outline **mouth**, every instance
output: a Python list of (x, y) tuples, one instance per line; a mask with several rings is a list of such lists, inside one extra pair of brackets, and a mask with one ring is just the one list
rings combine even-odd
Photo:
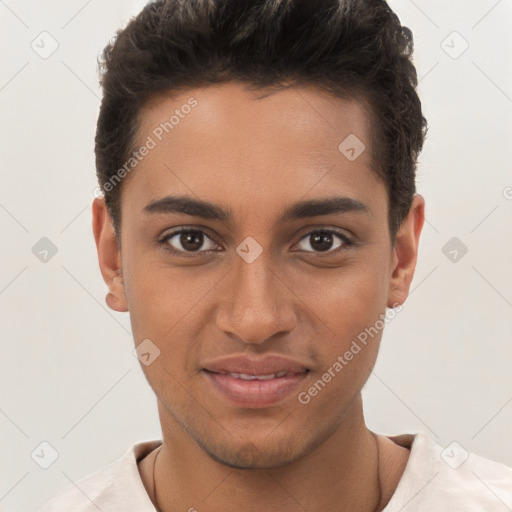
[(209, 381), (214, 391), (222, 400), (226, 400), (233, 405), (244, 408), (264, 408), (279, 404), (289, 397), (296, 394), (298, 388), (308, 374), (309, 370), (298, 372), (280, 372), (272, 374), (259, 375), (249, 374), (242, 374), (234, 372), (220, 373), (204, 370), (205, 375)]
[[(248, 381), (257, 380), (264, 381), (279, 378), (286, 377), (290, 377), (302, 372), (296, 372), (280, 371), (280, 372), (263, 375), (247, 374), (243, 373), (229, 372), (211, 372), (213, 373), (217, 373), (220, 375), (227, 375), (233, 378)], [(306, 368), (303, 372), (308, 371)]]

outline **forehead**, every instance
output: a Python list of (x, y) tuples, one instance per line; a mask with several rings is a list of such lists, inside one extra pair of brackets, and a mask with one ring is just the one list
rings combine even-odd
[(168, 193), (194, 195), (216, 203), (247, 209), (251, 203), (259, 201), (259, 210), (285, 202), (292, 202), (308, 195), (312, 197), (340, 194), (367, 202), (376, 189), (383, 188), (372, 158), (372, 129), (371, 118), (361, 103), (353, 99), (341, 99), (313, 87), (294, 87), (277, 90), (249, 90), (245, 84), (230, 82), (153, 97), (140, 111), (136, 148), (149, 144), (152, 148), (140, 162), (130, 178), (130, 187), (136, 187), (137, 195), (133, 198), (143, 208), (143, 201), (152, 200)]
[[(195, 131), (197, 149), (216, 138), (220, 144), (222, 137), (231, 146), (242, 140), (247, 141), (248, 136), (258, 136), (253, 145), (276, 142), (275, 135), (279, 134), (279, 144), (299, 142), (308, 144), (302, 149), (311, 150), (332, 149), (332, 142), (340, 141), (352, 134), (357, 135), (365, 144), (367, 149), (371, 150), (372, 122), (369, 114), (361, 102), (353, 98), (342, 99), (313, 86), (296, 86), (274, 89), (262, 89), (239, 82), (225, 83), (154, 96), (147, 101), (140, 110), (138, 137), (151, 133), (162, 143), (161, 138), (172, 139), (178, 143), (189, 136), (187, 128)], [(364, 157), (369, 158), (371, 151), (366, 151)]]

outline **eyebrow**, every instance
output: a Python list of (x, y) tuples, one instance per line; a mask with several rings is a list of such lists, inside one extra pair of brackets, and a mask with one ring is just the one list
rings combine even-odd
[[(231, 211), (209, 202), (192, 198), (188, 196), (169, 196), (152, 201), (142, 210), (149, 214), (160, 214), (179, 213), (210, 220), (216, 220), (228, 223), (234, 218)], [(371, 214), (371, 210), (368, 206), (356, 199), (341, 196), (322, 199), (303, 200), (295, 203), (288, 207), (281, 216), (279, 222), (284, 222), (320, 216), (355, 212)]]

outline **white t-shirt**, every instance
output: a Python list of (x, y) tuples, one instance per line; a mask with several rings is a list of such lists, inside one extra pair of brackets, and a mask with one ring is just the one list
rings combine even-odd
[[(409, 460), (395, 492), (383, 512), (504, 512), (512, 510), (512, 468), (467, 452), (455, 442), (443, 449), (421, 431), (417, 435), (406, 434), (389, 438), (395, 443), (410, 449)], [(158, 440), (135, 443), (123, 456), (106, 466), (72, 484), (47, 503), (39, 512), (143, 512), (156, 512), (143, 484), (137, 466), (137, 462), (162, 443)]]

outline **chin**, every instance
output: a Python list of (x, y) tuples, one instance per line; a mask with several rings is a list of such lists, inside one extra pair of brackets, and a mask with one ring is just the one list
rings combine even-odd
[(258, 446), (250, 441), (238, 446), (231, 442), (229, 446), (200, 446), (212, 459), (221, 464), (231, 468), (242, 469), (269, 469), (282, 467), (290, 464), (303, 457), (303, 451), (296, 448), (288, 447), (280, 447)]
[(271, 452), (264, 452), (254, 444), (247, 443), (234, 452), (232, 448), (227, 449), (224, 447), (219, 450), (208, 450), (203, 448), (213, 460), (228, 467), (238, 469), (267, 469), (278, 468), (289, 465), (302, 457), (302, 454), (285, 453), (282, 449)]

